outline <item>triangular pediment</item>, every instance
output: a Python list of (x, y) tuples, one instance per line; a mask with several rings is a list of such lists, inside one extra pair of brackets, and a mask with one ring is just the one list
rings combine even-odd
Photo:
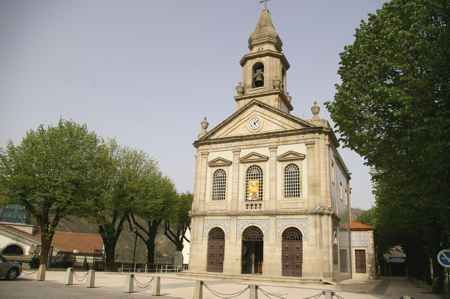
[(239, 159), (241, 163), (248, 163), (263, 162), (268, 161), (269, 157), (255, 152), (252, 152), (248, 154)]
[(233, 162), (224, 158), (218, 157), (220, 158), (216, 158), (208, 162), (208, 165), (211, 167), (221, 167), (230, 166), (232, 163)]
[(304, 160), (306, 156), (304, 154), (293, 151), (290, 151), (278, 156), (277, 160), (281, 162), (290, 161), (300, 160)]
[[(206, 134), (199, 139), (199, 141), (203, 141), (211, 139), (215, 139), (240, 136), (245, 136), (292, 130), (313, 127), (315, 126), (308, 122), (261, 102), (257, 100), (254, 100), (249, 103), (234, 113), (221, 123), (212, 129)], [(252, 126), (251, 121), (258, 120), (258, 126)]]

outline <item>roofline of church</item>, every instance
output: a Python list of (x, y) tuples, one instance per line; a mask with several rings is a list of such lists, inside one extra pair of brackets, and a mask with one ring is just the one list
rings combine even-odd
[(267, 91), (261, 92), (257, 94), (247, 94), (239, 96), (240, 95), (238, 95), (234, 97), (236, 102), (243, 100), (250, 99), (248, 98), (253, 98), (257, 95), (258, 96), (277, 95), (278, 94), (283, 102), (285, 104), (289, 111), (292, 111), (293, 109), (292, 103), (289, 101), (287, 95), (281, 90), (271, 90)]
[(254, 99), (236, 111), (228, 117), (223, 121), (217, 125), (207, 133), (194, 142), (194, 147), (198, 147), (195, 145), (205, 141), (212, 135), (220, 129), (232, 121), (236, 117), (244, 111), (254, 105), (258, 105), (258, 106), (262, 107), (289, 119), (302, 125), (308, 127), (315, 127), (313, 124), (288, 113), (282, 111), (255, 99)]
[(202, 140), (198, 140), (193, 143), (194, 147), (198, 148), (199, 146), (206, 145), (221, 143), (225, 143), (251, 140), (272, 138), (288, 136), (297, 135), (301, 135), (315, 133), (319, 133), (328, 134), (332, 137), (333, 143), (337, 143), (336, 137), (333, 134), (331, 129), (322, 127), (310, 127), (306, 128), (296, 129), (290, 130), (270, 132), (258, 134), (237, 136), (224, 137), (220, 138)]

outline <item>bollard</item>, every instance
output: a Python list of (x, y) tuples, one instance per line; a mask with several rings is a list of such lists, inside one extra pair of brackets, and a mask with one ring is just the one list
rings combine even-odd
[(152, 296), (160, 296), (160, 278), (161, 277), (157, 276), (153, 278), (152, 287)]
[(134, 291), (134, 274), (130, 274), (128, 277), (127, 290), (128, 293), (133, 293)]
[(65, 280), (64, 284), (67, 285), (73, 285), (73, 268), (69, 267), (66, 271)]
[(38, 271), (37, 272), (36, 280), (39, 281), (45, 281), (46, 271), (46, 266), (45, 264), (41, 264), (39, 267)]
[(203, 281), (196, 281), (193, 295), (193, 299), (202, 299), (203, 297)]
[(95, 288), (95, 270), (88, 270), (87, 287), (88, 288)]
[(256, 285), (249, 285), (250, 289), (250, 299), (257, 299), (258, 297), (258, 286)]

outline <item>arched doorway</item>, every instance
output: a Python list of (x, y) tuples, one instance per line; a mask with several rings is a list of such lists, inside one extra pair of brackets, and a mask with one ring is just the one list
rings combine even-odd
[(263, 233), (258, 227), (254, 226), (250, 226), (244, 230), (242, 237), (242, 274), (262, 274), (263, 262)]
[(24, 254), (23, 249), (19, 246), (15, 244), (11, 244), (13, 245), (9, 245), (2, 250), (2, 255), (9, 256), (19, 256)]
[(211, 229), (208, 235), (207, 263), (207, 272), (223, 272), (224, 252), (225, 235), (223, 229), (216, 227)]
[(290, 276), (301, 277), (302, 275), (303, 252), (302, 235), (300, 231), (297, 228), (292, 227), (285, 229), (282, 235), (282, 276)]

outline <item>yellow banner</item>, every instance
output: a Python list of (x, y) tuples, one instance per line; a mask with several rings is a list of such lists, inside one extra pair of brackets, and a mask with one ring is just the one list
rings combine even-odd
[(247, 200), (259, 200), (259, 188), (260, 184), (259, 180), (250, 180), (248, 181), (247, 192), (248, 196)]

